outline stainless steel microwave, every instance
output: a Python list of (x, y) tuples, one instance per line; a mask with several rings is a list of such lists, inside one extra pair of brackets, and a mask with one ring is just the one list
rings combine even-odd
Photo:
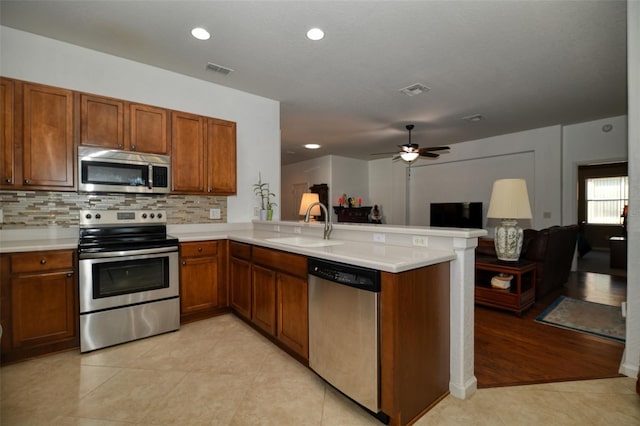
[(82, 192), (111, 192), (134, 193), (170, 193), (170, 157), (163, 155), (141, 153), (80, 146), (78, 150), (78, 190)]

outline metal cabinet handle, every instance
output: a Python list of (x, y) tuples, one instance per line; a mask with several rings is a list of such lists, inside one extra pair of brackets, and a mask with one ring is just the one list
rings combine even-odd
[(40, 262), (41, 266), (42, 265), (46, 264), (46, 259), (41, 259)]
[(198, 247), (197, 251), (198, 249), (198, 252), (202, 252), (203, 248), (202, 250), (202, 247)]
[(6, 178), (5, 181), (7, 183), (12, 183), (12, 179), (10, 178)]
[(31, 184), (31, 183), (30, 179), (24, 179), (24, 184)]
[(182, 261), (182, 265), (186, 265), (186, 261)]
[(132, 145), (131, 148), (132, 151), (135, 151), (136, 149), (136, 145)]
[(67, 277), (72, 277), (73, 276), (73, 272), (69, 272), (68, 274), (67, 272)]
[(123, 145), (121, 144), (116, 145), (119, 147), (117, 148), (121, 148), (119, 149), (123, 148)]

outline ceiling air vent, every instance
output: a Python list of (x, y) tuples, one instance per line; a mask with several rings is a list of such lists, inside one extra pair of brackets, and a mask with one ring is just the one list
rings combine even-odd
[(409, 96), (413, 96), (426, 92), (430, 90), (428, 87), (422, 84), (418, 83), (417, 83), (401, 89), (399, 91), (404, 93)]
[(206, 69), (226, 75), (227, 75), (234, 71), (233, 69), (229, 68), (209, 62), (208, 61), (206, 68)]

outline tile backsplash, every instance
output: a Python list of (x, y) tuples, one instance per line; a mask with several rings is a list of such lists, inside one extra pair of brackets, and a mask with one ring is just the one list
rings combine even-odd
[[(149, 209), (158, 209), (167, 210), (167, 224), (218, 223), (227, 223), (227, 196), (163, 195), (109, 194), (92, 194), (68, 192), (20, 191), (0, 191), (0, 207), (3, 213), (0, 229), (43, 226), (47, 227), (54, 226), (65, 227), (78, 226), (79, 220), (79, 210), (87, 209), (100, 210)], [(212, 207), (221, 210), (221, 218), (215, 220), (209, 219), (209, 211)]]

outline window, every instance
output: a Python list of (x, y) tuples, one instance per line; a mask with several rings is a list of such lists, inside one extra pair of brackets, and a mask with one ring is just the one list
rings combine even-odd
[(589, 178), (585, 180), (586, 184), (586, 194), (587, 210), (586, 221), (590, 224), (621, 224), (623, 220), (621, 216), (624, 206), (628, 204), (628, 176), (619, 176), (615, 177)]

